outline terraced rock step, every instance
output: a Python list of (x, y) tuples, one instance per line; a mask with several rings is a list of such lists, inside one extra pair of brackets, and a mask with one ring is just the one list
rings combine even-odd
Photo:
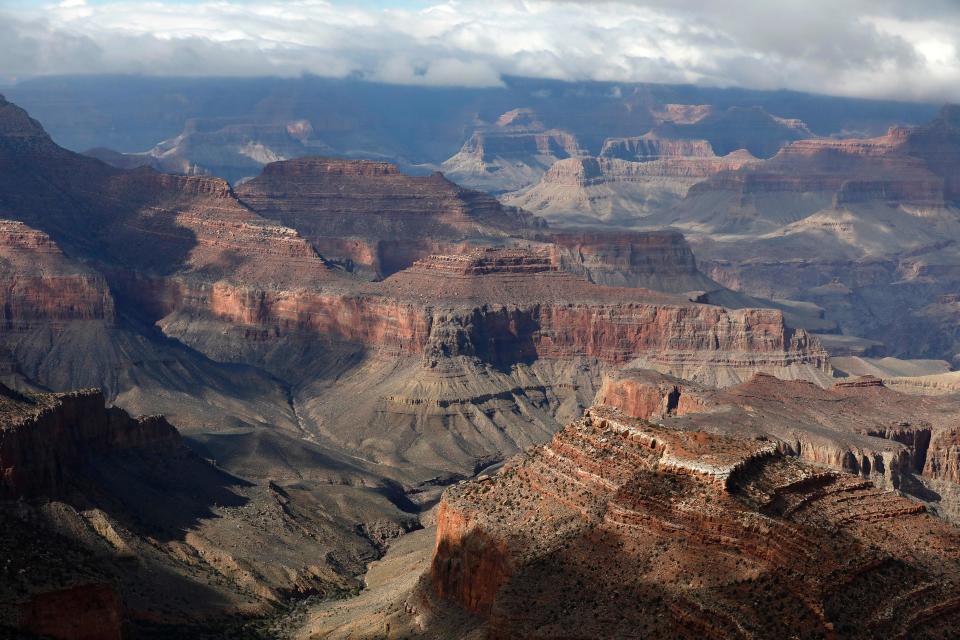
[[(640, 632), (656, 637), (762, 638), (785, 632), (800, 637), (870, 638), (891, 622), (897, 637), (949, 638), (960, 614), (956, 594), (960, 581), (960, 533), (926, 513), (923, 506), (843, 472), (827, 472), (780, 453), (773, 442), (655, 425), (599, 405), (556, 435), (550, 444), (517, 457), (491, 478), (462, 483), (446, 492), (438, 516), (437, 542), (429, 578), (421, 586), (433, 593), (407, 599), (420, 604), (419, 617), (440, 630), (461, 606), (480, 617), (476, 624), (493, 638), (563, 637), (565, 629), (576, 628), (582, 636), (608, 637)], [(904, 605), (911, 611), (892, 622), (890, 612)]]

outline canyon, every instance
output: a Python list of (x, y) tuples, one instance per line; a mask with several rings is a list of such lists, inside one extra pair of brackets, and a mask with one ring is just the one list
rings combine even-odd
[[(414, 537), (398, 556), (385, 558), (379, 572), (413, 569), (419, 580), (398, 580), (392, 588), (377, 580), (351, 607), (348, 619), (323, 606), (310, 610), (297, 637), (372, 636), (386, 628), (425, 637), (570, 637), (620, 637), (641, 631), (653, 637), (729, 638), (763, 637), (786, 630), (798, 637), (870, 638), (882, 631), (897, 637), (948, 638), (960, 607), (956, 594), (960, 563), (957, 528), (932, 514), (956, 521), (958, 514), (941, 510), (956, 504), (956, 397), (922, 398), (887, 389), (878, 379), (868, 377), (839, 382), (828, 390), (804, 381), (789, 382), (760, 374), (740, 385), (718, 390), (648, 370), (626, 369), (606, 376), (593, 405), (545, 444), (524, 451), (493, 473), (458, 483), (446, 491), (436, 513), (435, 534)], [(922, 501), (931, 496), (943, 497), (943, 504)]]
[[(640, 136), (607, 139), (598, 156), (557, 160), (536, 183), (501, 196), (503, 202), (530, 210), (557, 225), (586, 227), (601, 224), (633, 230), (673, 229), (683, 232), (697, 256), (699, 269), (721, 286), (755, 298), (818, 305), (823, 311), (824, 327), (815, 328), (838, 353), (952, 360), (956, 351), (949, 327), (949, 297), (956, 291), (956, 158), (959, 150), (956, 108), (948, 105), (927, 125), (893, 126), (883, 135), (871, 137), (817, 137), (798, 123), (777, 124), (794, 132), (766, 149), (754, 146), (755, 155), (694, 134), (709, 117), (697, 111), (693, 123), (659, 123)], [(729, 155), (714, 156), (715, 147)]]
[[(301, 485), (255, 484), (230, 474), (189, 450), (174, 427), (161, 416), (132, 418), (120, 408), (105, 407), (103, 394), (97, 390), (56, 393), (22, 393), (0, 387), (0, 510), (5, 524), (0, 539), (5, 560), (0, 597), (0, 632), (66, 638), (117, 638), (130, 634), (149, 635), (179, 634), (207, 624), (242, 627), (244, 620), (266, 613), (294, 594), (336, 594), (356, 587), (364, 563), (379, 553), (373, 540), (358, 534), (344, 512), (331, 519)], [(384, 532), (414, 527), (417, 519), (396, 510), (394, 520), (376, 524)], [(365, 509), (357, 500), (356, 514)]]
[[(930, 125), (897, 125), (875, 136), (891, 117), (855, 120), (873, 137), (837, 137), (845, 116), (754, 107), (635, 87), (614, 97), (497, 98), (410, 133), (361, 128), (366, 112), (304, 115), (291, 108), (267, 123), (237, 116), (188, 118), (148, 152), (68, 151), (17, 105), (0, 98), (0, 512), (4, 522), (0, 630), (64, 638), (226, 634), (238, 637), (711, 637), (766, 637), (787, 630), (798, 637), (948, 637), (960, 611), (960, 439), (954, 358), (957, 111), (948, 107)], [(565, 99), (592, 106), (574, 116), (555, 107)]]

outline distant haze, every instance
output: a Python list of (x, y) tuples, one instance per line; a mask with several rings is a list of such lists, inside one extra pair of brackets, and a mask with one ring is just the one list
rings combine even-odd
[(502, 75), (572, 80), (685, 83), (765, 89), (783, 88), (839, 95), (931, 101), (960, 101), (960, 3), (953, 0), (898, 2), (891, 0), (732, 0), (728, 1), (660, 0), (601, 2), (530, 0), (369, 0), (365, 2), (204, 0), (64, 0), (60, 2), (0, 0), (0, 81), (14, 81), (38, 75), (105, 73), (213, 76), (299, 75), (305, 73), (331, 77), (352, 77), (397, 84), (488, 87), (500, 85)]

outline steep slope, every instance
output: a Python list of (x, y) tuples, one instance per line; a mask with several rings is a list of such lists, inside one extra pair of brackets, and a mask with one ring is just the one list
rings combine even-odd
[[(684, 144), (673, 141), (638, 139), (628, 139), (624, 141), (607, 141), (604, 150), (607, 155), (597, 158), (573, 158), (556, 162), (537, 183), (525, 189), (501, 196), (506, 204), (523, 208), (543, 217), (552, 223), (594, 225), (600, 222), (622, 224), (635, 223), (654, 212), (669, 208), (681, 200), (694, 185), (720, 172), (736, 169), (756, 161), (748, 152), (737, 151), (722, 157), (715, 156), (708, 144)], [(619, 156), (632, 156), (629, 160)]]
[(448, 177), (458, 183), (494, 194), (515, 190), (533, 183), (558, 160), (579, 157), (587, 153), (580, 147), (574, 135), (558, 129), (547, 129), (532, 110), (520, 108), (503, 113), (492, 125), (483, 124), (478, 127), (457, 153), (443, 162), (441, 168)]
[(551, 443), (518, 458), (495, 476), (461, 484), (446, 492), (438, 516), (437, 543), (429, 577), (406, 603), (416, 622), (440, 638), (449, 614), (456, 618), (459, 607), (472, 612), (488, 637), (611, 637), (641, 633), (652, 637), (715, 638), (765, 637), (786, 631), (798, 637), (873, 637), (878, 631), (900, 637), (948, 638), (958, 614), (957, 583), (960, 576), (956, 529), (925, 514), (922, 506), (843, 473), (829, 472), (778, 454), (772, 442), (656, 426), (605, 408), (595, 408), (555, 436)]
[(410, 265), (416, 259), (472, 239), (501, 239), (539, 222), (527, 214), (501, 205), (492, 197), (460, 187), (438, 174), (427, 177), (406, 176), (394, 165), (380, 162), (306, 158), (269, 164), (260, 176), (238, 187), (237, 192), (243, 202), (262, 215), (297, 229), (325, 257), (354, 269), (385, 276)]
[[(317, 510), (318, 503), (296, 486), (254, 485), (224, 472), (187, 450), (175, 429), (160, 416), (132, 419), (121, 409), (105, 407), (103, 394), (93, 390), (56, 394), (21, 394), (0, 386), (0, 512), (5, 523), (0, 539), (6, 564), (0, 591), (0, 628), (23, 626), (25, 631), (61, 638), (120, 637), (121, 623), (141, 632), (188, 634), (193, 626), (239, 624), (241, 617), (266, 614), (290, 594), (332, 594), (355, 587), (364, 562), (380, 553), (376, 542), (358, 532), (351, 520), (365, 508), (361, 504), (332, 516)], [(396, 509), (389, 524), (381, 521), (382, 531), (403, 531), (416, 521)]]
[(687, 382), (644, 371), (626, 370), (605, 377), (596, 402), (619, 408), (627, 414), (644, 419), (656, 419), (683, 430), (702, 430), (728, 435), (772, 438), (781, 451), (815, 464), (821, 464), (865, 477), (882, 486), (894, 488), (924, 501), (948, 520), (958, 522), (960, 512), (956, 498), (960, 493), (953, 461), (956, 432), (955, 417), (960, 405), (957, 396), (919, 397), (888, 389), (880, 379), (868, 376), (840, 381), (826, 389), (801, 381), (786, 381), (760, 374), (747, 382), (719, 391), (707, 390)]

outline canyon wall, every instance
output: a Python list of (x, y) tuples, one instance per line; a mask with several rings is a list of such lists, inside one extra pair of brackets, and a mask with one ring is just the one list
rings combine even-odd
[(265, 291), (220, 283), (199, 290), (181, 289), (170, 298), (179, 300), (176, 310), (160, 323), (169, 333), (190, 344), (190, 333), (176, 334), (173, 325), (205, 317), (251, 329), (251, 335), (269, 339), (306, 331), (327, 342), (346, 342), (394, 355), (472, 356), (499, 366), (526, 360), (588, 357), (619, 365), (640, 357), (690, 373), (694, 367), (787, 371), (795, 367), (809, 367), (811, 374), (830, 371), (827, 357), (817, 341), (801, 330), (787, 329), (780, 311), (756, 309), (732, 310), (682, 302), (667, 295), (638, 290), (596, 286), (557, 270), (547, 255), (534, 256), (522, 251), (480, 250), (471, 254), (430, 257), (380, 283), (371, 283), (353, 291)]
[(606, 374), (595, 401), (614, 407), (629, 415), (644, 419), (663, 420), (694, 428), (732, 435), (753, 434), (777, 441), (780, 452), (867, 478), (884, 487), (895, 488), (928, 501), (930, 505), (951, 521), (956, 518), (952, 488), (939, 498), (936, 493), (951, 483), (957, 488), (957, 463), (956, 428), (953, 416), (958, 407), (955, 397), (912, 397), (887, 388), (880, 379), (868, 376), (838, 381), (830, 388), (821, 388), (802, 381), (784, 381), (760, 373), (747, 382), (718, 391), (650, 371), (627, 369)]
[(93, 390), (38, 396), (24, 396), (3, 386), (0, 390), (3, 404), (3, 423), (0, 427), (0, 500), (58, 494), (71, 475), (75, 475), (91, 457), (131, 449), (146, 449), (166, 455), (184, 454), (186, 450), (174, 428), (160, 416), (133, 418), (119, 408), (106, 408), (101, 391)]
[(620, 287), (634, 287), (676, 293), (714, 289), (719, 286), (699, 271), (692, 250), (682, 235), (674, 232), (608, 232), (591, 230), (557, 232), (537, 237), (550, 243), (551, 260), (563, 270), (582, 276), (597, 284)]
[[(956, 530), (923, 512), (924, 507), (847, 474), (830, 472), (781, 455), (772, 442), (657, 426), (599, 406), (555, 435), (550, 444), (529, 451), (509, 462), (498, 474), (459, 484), (446, 491), (438, 515), (437, 539), (428, 582), (424, 586), (440, 601), (426, 622), (443, 622), (445, 600), (478, 615), (489, 638), (562, 636), (569, 627), (591, 637), (610, 637), (642, 630), (653, 636), (734, 638), (749, 634), (764, 638), (774, 630), (867, 638), (892, 624), (883, 612), (896, 603), (909, 603), (909, 611), (895, 619), (896, 633), (945, 638), (943, 631), (960, 613), (955, 589), (960, 572)], [(916, 579), (927, 585), (924, 599), (911, 599)], [(903, 547), (922, 543), (925, 554), (903, 556)], [(889, 568), (907, 563), (910, 582)], [(765, 615), (755, 602), (770, 602), (777, 615)]]
[[(267, 165), (260, 176), (239, 186), (236, 193), (243, 202), (265, 217), (277, 220), (301, 233), (329, 260), (371, 268), (377, 275), (385, 276), (407, 266), (415, 259), (468, 238), (503, 238), (528, 226), (537, 226), (537, 221), (524, 212), (501, 206), (497, 200), (485, 194), (460, 187), (438, 174), (426, 177), (403, 175), (395, 165), (381, 162), (304, 158)], [(359, 243), (354, 248), (343, 245), (347, 239)]]
[(0, 304), (3, 308), (5, 329), (9, 331), (27, 330), (39, 323), (65, 324), (73, 321), (99, 320), (111, 323), (114, 319), (114, 303), (103, 276), (66, 258), (49, 236), (20, 222), (0, 220), (0, 276), (5, 284), (0, 290)]

